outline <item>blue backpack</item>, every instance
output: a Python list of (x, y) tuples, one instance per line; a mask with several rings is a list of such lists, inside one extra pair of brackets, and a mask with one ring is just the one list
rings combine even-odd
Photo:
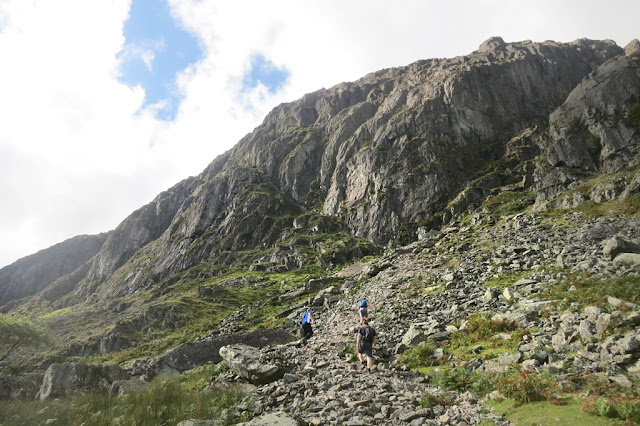
[(303, 313), (302, 320), (302, 324), (309, 322), (309, 317), (310, 311), (306, 311)]
[(366, 310), (367, 306), (367, 300), (365, 299), (361, 301), (360, 302), (360, 308), (365, 308)]

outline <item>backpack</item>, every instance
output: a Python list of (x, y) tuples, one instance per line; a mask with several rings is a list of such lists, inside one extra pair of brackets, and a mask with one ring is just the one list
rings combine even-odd
[(371, 327), (369, 326), (365, 326), (363, 331), (361, 334), (363, 339), (368, 341), (372, 341), (373, 337), (373, 333)]
[(367, 301), (366, 299), (361, 301), (360, 302), (360, 308), (365, 308), (366, 310), (367, 306)]
[(307, 322), (309, 322), (309, 311), (305, 311), (303, 314), (301, 323), (303, 324)]

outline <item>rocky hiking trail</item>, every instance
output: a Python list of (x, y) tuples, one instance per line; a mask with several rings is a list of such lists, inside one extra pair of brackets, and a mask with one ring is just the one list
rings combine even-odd
[[(551, 301), (541, 297), (543, 290), (558, 284), (568, 272), (586, 271), (606, 277), (619, 277), (638, 273), (638, 263), (629, 262), (637, 253), (640, 219), (586, 219), (570, 212), (564, 218), (570, 225), (554, 227), (531, 215), (517, 215), (485, 231), (474, 230), (464, 226), (451, 226), (424, 236), (419, 242), (392, 250), (373, 263), (348, 267), (337, 275), (344, 280), (342, 286), (325, 288), (309, 301), (314, 306), (314, 336), (305, 344), (301, 341), (263, 348), (258, 351), (261, 363), (280, 367), (281, 374), (278, 380), (251, 388), (247, 400), (235, 410), (253, 419), (246, 424), (474, 424), (480, 421), (509, 424), (491, 411), (475, 393), (448, 391), (431, 384), (429, 375), (410, 370), (397, 361), (404, 351), (424, 341), (445, 342), (455, 333), (465, 333), (466, 319), (473, 314), (482, 313), (513, 322), (526, 330), (515, 352), (501, 354), (492, 359), (480, 358), (465, 361), (441, 348), (436, 349), (433, 357), (442, 359), (440, 365), (494, 374), (514, 370), (553, 373), (562, 389), (580, 390), (575, 377), (593, 375), (604, 381), (630, 386), (640, 363), (640, 313), (637, 306), (611, 297), (608, 306), (582, 306), (574, 302), (568, 312), (557, 310)], [(355, 353), (355, 333), (359, 325), (355, 305), (362, 297), (372, 301), (371, 324), (379, 334), (371, 374), (361, 367)], [(510, 274), (518, 279), (503, 288), (492, 287), (487, 283), (492, 277)], [(305, 302), (298, 302), (298, 309), (289, 316), (292, 331)], [(232, 382), (239, 378), (232, 370), (216, 380)], [(443, 403), (420, 405), (425, 393)], [(613, 326), (626, 326), (623, 334), (614, 333)], [(616, 255), (627, 260), (615, 262)]]
[[(494, 418), (500, 425), (497, 415), (486, 414), (490, 411), (480, 403), (475, 395), (468, 393), (455, 396), (456, 404), (447, 408), (443, 407), (424, 408), (419, 405), (425, 391), (437, 396), (445, 392), (437, 387), (428, 385), (426, 376), (394, 366), (383, 355), (374, 354), (375, 364), (371, 372), (363, 368), (349, 348), (355, 348), (355, 331), (358, 325), (354, 311), (347, 308), (334, 313), (328, 318), (318, 318), (313, 337), (305, 343), (299, 341), (288, 345), (264, 349), (262, 354), (265, 358), (285, 360), (289, 371), (279, 381), (258, 387), (252, 395), (252, 407), (255, 412), (268, 412), (248, 424), (331, 424), (360, 425), (376, 423), (393, 424), (425, 424), (435, 416), (440, 423), (474, 424), (482, 417)], [(386, 347), (384, 330), (379, 330), (378, 348)], [(375, 318), (370, 324), (376, 325)], [(377, 352), (387, 352), (386, 348)]]

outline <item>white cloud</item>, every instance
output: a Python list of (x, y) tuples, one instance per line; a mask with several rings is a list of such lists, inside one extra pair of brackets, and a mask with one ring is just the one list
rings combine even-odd
[[(612, 0), (603, 8), (601, 2), (545, 0), (533, 3), (479, 0), (445, 2), (402, 0), (245, 1), (169, 0), (173, 12), (183, 25), (200, 39), (207, 56), (179, 75), (178, 88), (185, 96), (174, 123), (155, 120), (151, 108), (139, 112), (144, 100), (143, 88), (118, 84), (118, 53), (124, 45), (122, 30), (131, 1), (89, 2), (85, 0), (0, 0), (0, 118), (0, 196), (2, 200), (0, 266), (78, 234), (96, 233), (112, 229), (131, 212), (183, 178), (201, 172), (214, 157), (228, 149), (255, 127), (275, 104), (296, 99), (310, 91), (359, 78), (369, 72), (426, 58), (455, 56), (470, 53), (489, 36), (500, 35), (507, 41), (552, 39), (565, 42), (580, 38), (611, 38), (623, 46), (636, 36), (640, 3), (634, 0)], [(291, 71), (289, 83), (275, 95), (260, 85), (241, 96), (242, 77), (250, 68), (252, 55), (261, 54), (276, 66)], [(152, 49), (147, 49), (147, 66), (153, 63)]]
[(120, 56), (120, 61), (121, 63), (126, 61), (139, 60), (144, 63), (148, 71), (153, 71), (153, 62), (155, 59), (155, 53), (165, 48), (164, 41), (162, 40), (146, 43), (142, 45), (137, 44), (125, 45)]

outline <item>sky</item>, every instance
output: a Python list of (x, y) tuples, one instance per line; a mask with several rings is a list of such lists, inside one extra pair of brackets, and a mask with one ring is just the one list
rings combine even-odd
[(451, 57), (472, 53), (487, 38), (500, 35), (506, 42), (527, 40), (569, 42), (579, 38), (612, 39), (622, 47), (640, 35), (640, 2), (636, 0), (581, 1), (453, 0), (449, 1), (409, 0), (169, 0), (0, 0), (0, 267), (72, 237), (110, 231), (135, 210), (186, 177), (197, 175), (217, 156), (225, 152), (257, 126), (275, 105), (296, 100), (306, 93), (356, 79), (379, 69), (406, 65), (420, 59)]

